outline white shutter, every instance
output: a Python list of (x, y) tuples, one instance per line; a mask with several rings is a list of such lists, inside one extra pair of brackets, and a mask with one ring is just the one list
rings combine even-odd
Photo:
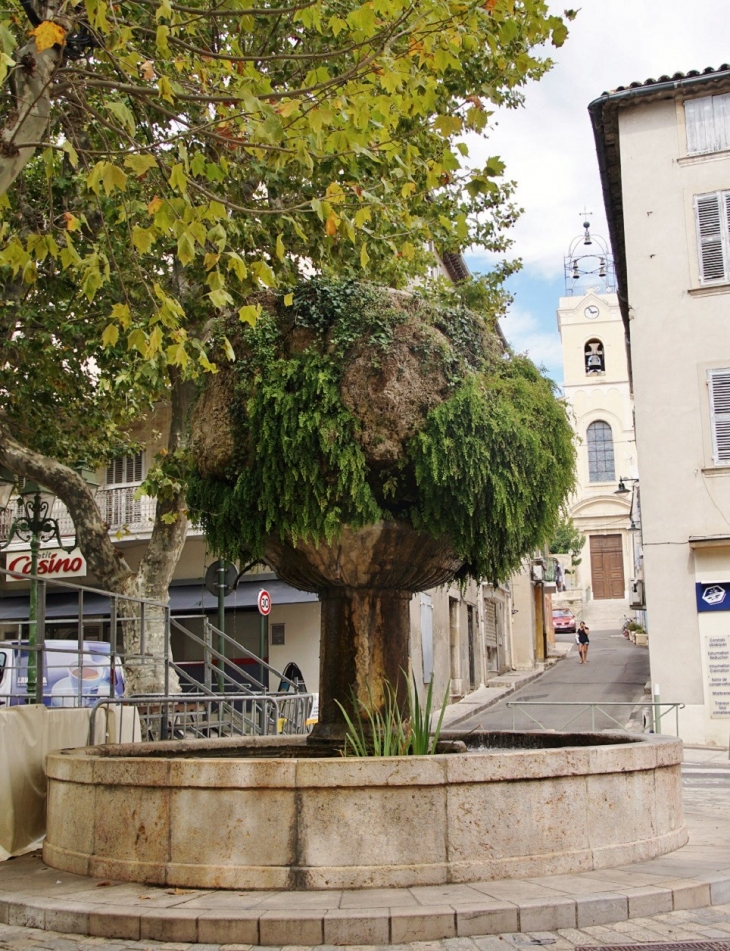
[(730, 150), (730, 93), (713, 97), (713, 113), (715, 137), (715, 150)]
[(687, 151), (689, 155), (715, 152), (730, 149), (730, 93), (690, 100), (684, 102), (687, 139)]
[(106, 486), (138, 484), (142, 482), (143, 474), (143, 453), (140, 452), (132, 456), (127, 456), (118, 458), (112, 461), (107, 468), (106, 475)]
[(497, 613), (496, 604), (491, 600), (485, 599), (484, 606), (485, 644), (490, 647), (497, 647)]
[(730, 464), (730, 369), (708, 370), (713, 443), (713, 457), (716, 464)]
[(712, 97), (704, 97), (699, 99), (689, 100), (684, 103), (687, 139), (687, 148), (688, 154), (707, 152), (713, 150), (714, 130), (714, 123)]
[(720, 282), (727, 279), (726, 256), (727, 214), (721, 214), (722, 200), (728, 196), (721, 193), (696, 196), (696, 212), (699, 243), (700, 267), (701, 283)]

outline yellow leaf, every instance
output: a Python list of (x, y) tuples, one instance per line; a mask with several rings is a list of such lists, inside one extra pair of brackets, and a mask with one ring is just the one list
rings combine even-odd
[(361, 249), (360, 256), (360, 262), (363, 269), (367, 268), (370, 258), (365, 244), (363, 244)]
[(131, 322), (131, 314), (129, 305), (125, 304), (115, 304), (112, 308), (111, 317), (119, 321), (125, 330), (129, 329)]
[(109, 324), (104, 331), (102, 335), (102, 344), (104, 347), (108, 347), (116, 345), (119, 335), (118, 328), (113, 324)]
[(155, 196), (147, 205), (147, 211), (150, 216), (155, 215), (159, 211), (163, 204), (163, 200), (159, 196)]
[(43, 21), (33, 30), (28, 34), (34, 36), (36, 48), (39, 53), (58, 44), (63, 44), (67, 31), (61, 26), (51, 21)]
[(78, 231), (82, 225), (79, 219), (70, 212), (64, 212), (62, 216), (67, 231)]
[(276, 241), (276, 254), (278, 259), (283, 262), (286, 256), (282, 235), (278, 234)]
[(253, 326), (256, 322), (261, 312), (261, 305), (245, 305), (239, 309), (238, 314), (239, 318), (242, 322), (246, 322)]
[(214, 253), (206, 253), (204, 257), (204, 266), (207, 271), (211, 270), (218, 262), (220, 258), (220, 254)]
[(325, 231), (328, 236), (332, 237), (337, 234), (338, 226), (338, 219), (336, 215), (332, 212), (327, 218), (325, 224)]
[(156, 77), (152, 60), (146, 60), (139, 66), (140, 76), (143, 80), (154, 81)]
[(286, 307), (292, 306), (294, 298), (294, 297), (293, 293), (289, 293), (284, 296), (284, 303)]

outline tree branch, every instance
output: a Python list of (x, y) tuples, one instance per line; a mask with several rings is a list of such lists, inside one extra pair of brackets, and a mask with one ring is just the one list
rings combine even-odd
[(6, 424), (0, 420), (0, 462), (16, 475), (34, 480), (52, 490), (65, 505), (74, 523), (77, 542), (83, 553), (91, 570), (107, 589), (125, 592), (134, 576), (124, 558), (115, 550), (108, 533), (109, 527), (103, 520), (91, 490), (76, 472), (54, 459), (42, 455), (24, 446), (11, 435)]

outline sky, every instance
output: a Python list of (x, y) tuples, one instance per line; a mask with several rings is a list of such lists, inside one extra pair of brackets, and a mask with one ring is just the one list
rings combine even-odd
[[(471, 157), (479, 163), (496, 154), (506, 162), (506, 177), (517, 182), (516, 202), (525, 211), (510, 235), (515, 241), (510, 256), (522, 258), (523, 268), (507, 285), (516, 298), (501, 327), (515, 351), (528, 353), (559, 384), (563, 377), (561, 349), (555, 314), (559, 297), (564, 294), (563, 260), (572, 239), (582, 233), (583, 209), (591, 211), (592, 233), (608, 238), (593, 137), (587, 110), (588, 104), (604, 92), (629, 83), (730, 62), (730, 0), (602, 0), (584, 0), (564, 47), (547, 51), (556, 64), (541, 81), (527, 85), (525, 106), (518, 110), (502, 110), (492, 118), (493, 130), (487, 141), (469, 141)], [(489, 270), (490, 260), (481, 252), (464, 255), (473, 274)], [(578, 4), (549, 2), (551, 12), (561, 13), (564, 8)]]

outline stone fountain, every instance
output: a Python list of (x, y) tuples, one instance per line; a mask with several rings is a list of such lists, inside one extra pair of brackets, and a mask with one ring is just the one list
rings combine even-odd
[(492, 326), (463, 308), (365, 286), (313, 281), (297, 289), (292, 306), (273, 294), (261, 299), (262, 315), (253, 330), (231, 323), (217, 329), (237, 358), (209, 381), (194, 410), (192, 448), (197, 468), (190, 487), (190, 502), (215, 550), (229, 558), (262, 557), (289, 584), (319, 594), (322, 604), (320, 720), (313, 737), (261, 738), (109, 746), (54, 754), (49, 760), (48, 834), (43, 859), (55, 867), (98, 876), (188, 887), (324, 889), (421, 885), (575, 871), (641, 860), (678, 847), (687, 840), (681, 807), (680, 742), (659, 737), (505, 734), (467, 738), (467, 752), (379, 759), (341, 758), (344, 714), (362, 703), (382, 705), (384, 679), (404, 691), (402, 672), (408, 669), (409, 601), (414, 593), (460, 577), (503, 577), (545, 538), (572, 483), (574, 451), (565, 409), (529, 361), (506, 355)]

